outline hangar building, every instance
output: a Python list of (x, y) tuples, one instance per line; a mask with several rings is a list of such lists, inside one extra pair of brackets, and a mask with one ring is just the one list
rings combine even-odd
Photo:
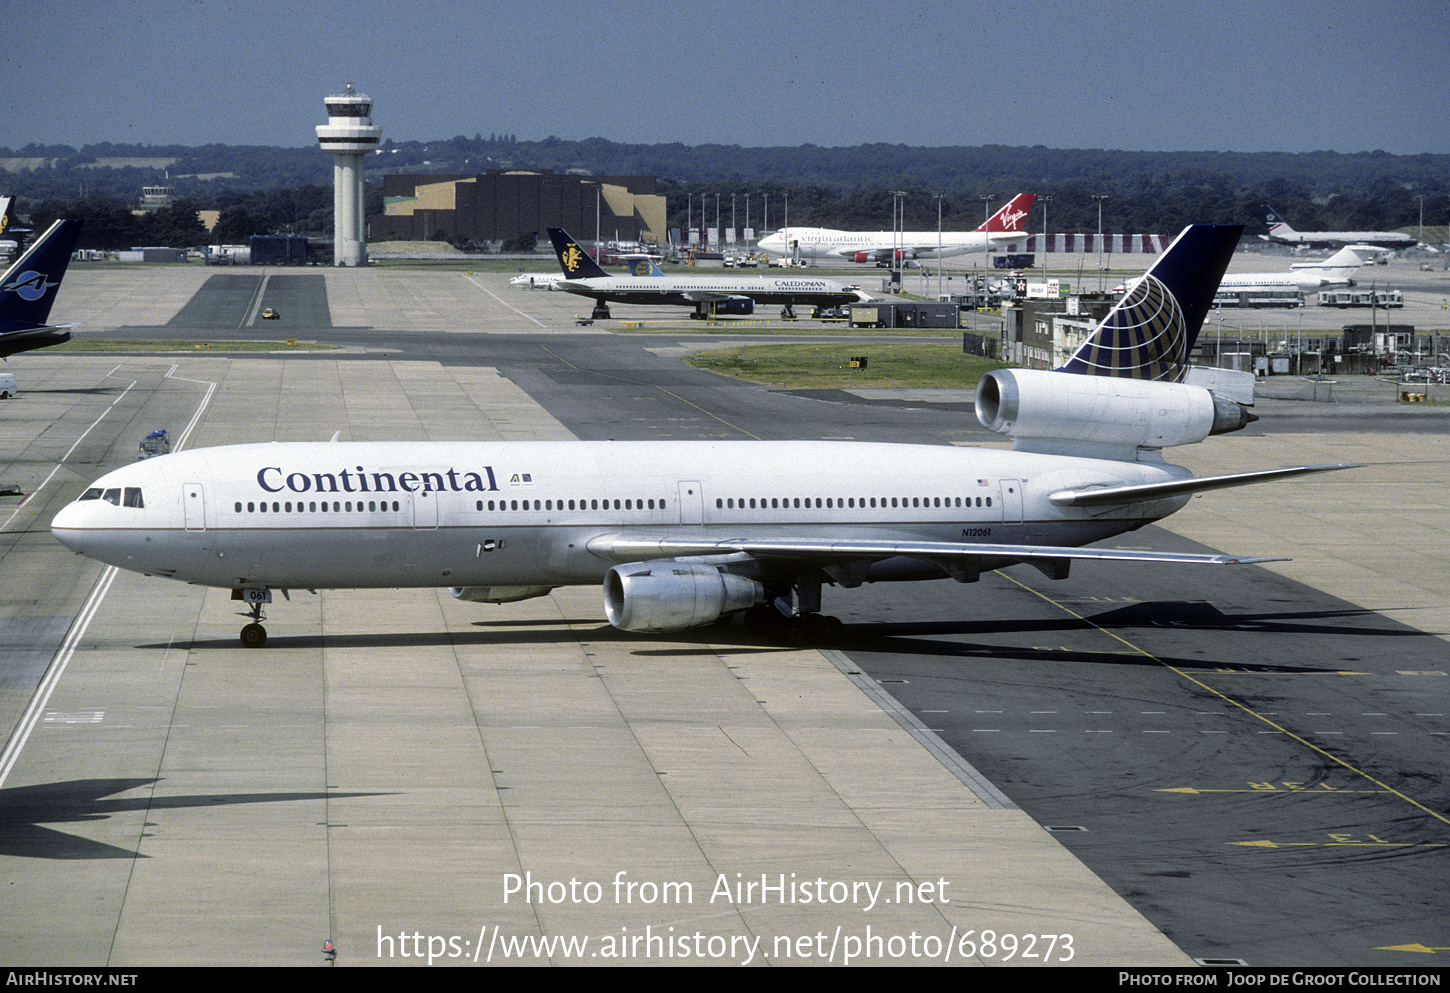
[(654, 176), (585, 176), (539, 171), (492, 170), (478, 175), (384, 175), (385, 214), (370, 218), (370, 241), (451, 239), (461, 237), (475, 241), (499, 242), (530, 232), (547, 244), (546, 228), (560, 226), (582, 241), (594, 238), (597, 204), (601, 239), (660, 243), (665, 240), (665, 197), (655, 193), (656, 181)]

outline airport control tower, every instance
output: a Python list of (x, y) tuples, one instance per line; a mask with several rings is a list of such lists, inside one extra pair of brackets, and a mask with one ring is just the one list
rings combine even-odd
[(334, 156), (334, 266), (363, 266), (367, 263), (363, 187), (364, 156), (378, 148), (381, 130), (373, 125), (370, 116), (372, 104), (370, 97), (355, 91), (349, 82), (344, 93), (325, 98), (329, 124), (315, 127), (320, 147)]

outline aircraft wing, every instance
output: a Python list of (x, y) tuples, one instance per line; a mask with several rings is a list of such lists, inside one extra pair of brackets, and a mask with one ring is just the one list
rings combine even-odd
[(623, 533), (593, 537), (586, 545), (591, 553), (620, 562), (643, 561), (662, 558), (742, 554), (763, 562), (782, 559), (814, 561), (821, 564), (853, 560), (880, 560), (897, 557), (960, 562), (983, 559), (1046, 562), (1075, 559), (1183, 564), (1228, 565), (1283, 561), (1275, 558), (1076, 547), (918, 541), (881, 541), (865, 539), (814, 541), (769, 538), (755, 539), (742, 537), (694, 540)]
[(1082, 507), (1117, 506), (1197, 492), (1243, 485), (1306, 474), (1359, 467), (1357, 464), (1323, 464), (1262, 470), (1208, 477), (1190, 478), (1160, 483), (1064, 490), (1052, 493), (1049, 498), (1054, 505)]
[(716, 302), (750, 296), (750, 291), (746, 290), (733, 292), (719, 291), (694, 290), (681, 293), (684, 298), (694, 302)]
[(830, 254), (848, 259), (852, 259), (863, 253), (872, 261), (886, 261), (891, 259), (893, 252), (891, 247), (883, 247), (866, 244), (858, 247), (849, 245), (837, 245)]
[[(1170, 564), (1229, 565), (1284, 561), (1277, 558), (1214, 554), (1161, 552), (1083, 547), (869, 539), (811, 540), (742, 537), (689, 539), (676, 536), (625, 532), (596, 536), (586, 544), (591, 553), (620, 563), (677, 557), (741, 555), (765, 564), (783, 560), (811, 562), (819, 566), (902, 557), (932, 560), (973, 574), (984, 559), (1028, 562), (1066, 574), (1065, 568), (1072, 559)], [(1051, 494), (1050, 499), (1055, 505), (1088, 507), (1122, 505), (1312, 473), (1357, 467), (1349, 463), (1292, 467), (1140, 485), (1066, 490)]]

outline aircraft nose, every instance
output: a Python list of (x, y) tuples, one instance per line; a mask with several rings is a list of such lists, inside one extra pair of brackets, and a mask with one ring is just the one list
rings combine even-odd
[(74, 551), (80, 551), (80, 541), (83, 530), (84, 510), (75, 502), (61, 509), (53, 519), (51, 526), (52, 535), (61, 544)]

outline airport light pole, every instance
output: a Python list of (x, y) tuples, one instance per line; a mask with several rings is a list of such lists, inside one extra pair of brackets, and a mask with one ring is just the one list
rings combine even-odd
[[(898, 293), (902, 287), (902, 260), (898, 251), (898, 239), (895, 232), (903, 232), (900, 241), (905, 242), (906, 228), (906, 190), (892, 190), (892, 255), (893, 293)], [(900, 214), (900, 223), (896, 218)]]
[(1103, 292), (1103, 245), (1102, 222), (1102, 202), (1107, 199), (1109, 195), (1093, 195), (1092, 198), (1097, 202), (1098, 212), (1098, 231), (1097, 235), (1099, 256), (1098, 263), (1098, 293)]
[(1423, 228), (1424, 203), (1425, 197), (1424, 195), (1418, 195), (1420, 207), (1419, 232), (1419, 240), (1422, 245), (1424, 241)]
[[(717, 191), (716, 198), (717, 215), (716, 218), (716, 236), (718, 240), (720, 237), (721, 223), (720, 206), (720, 195)], [(719, 247), (717, 244), (717, 251)]]
[(1041, 248), (1043, 260), (1043, 270), (1044, 282), (1047, 277), (1047, 256), (1048, 234), (1048, 223), (1047, 219), (1048, 207), (1053, 198), (1050, 194), (1039, 198), (1043, 207), (1043, 242)]
[(939, 193), (935, 195), (938, 206), (938, 246), (937, 269), (938, 295), (939, 301), (942, 294), (942, 282), (941, 278), (942, 262), (942, 203), (944, 195)]
[(735, 239), (735, 234), (737, 230), (736, 221), (736, 194), (732, 193), (731, 197), (732, 203), (732, 224), (730, 242), (733, 246)]
[(989, 260), (990, 240), (987, 229), (990, 219), (990, 204), (995, 194), (987, 193), (980, 196), (984, 203), (984, 223), (983, 227), (984, 245), (984, 265), (981, 284), (984, 304), (987, 285), (987, 280), (989, 269)]

